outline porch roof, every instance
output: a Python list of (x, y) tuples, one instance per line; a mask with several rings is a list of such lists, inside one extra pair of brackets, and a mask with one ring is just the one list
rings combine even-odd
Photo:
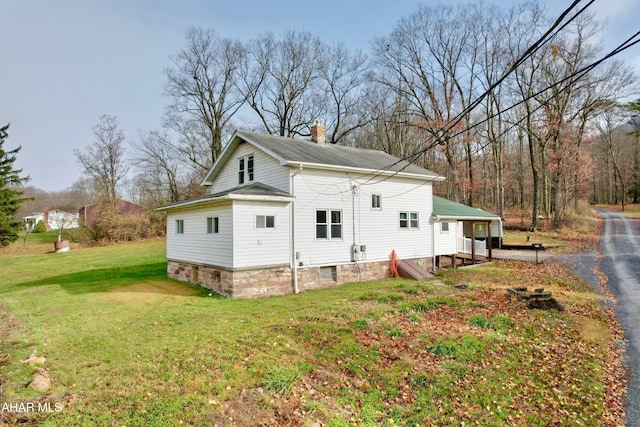
[(445, 199), (437, 196), (433, 196), (433, 212), (432, 216), (437, 220), (444, 219), (471, 220), (486, 221), (499, 221), (502, 219), (499, 216), (482, 210), (481, 209), (468, 206)]

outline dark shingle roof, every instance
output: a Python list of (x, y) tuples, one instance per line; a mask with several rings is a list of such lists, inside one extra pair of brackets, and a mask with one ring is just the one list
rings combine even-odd
[(425, 178), (442, 179), (438, 174), (421, 167), (395, 157), (381, 151), (360, 149), (331, 144), (318, 144), (310, 141), (263, 134), (241, 130), (238, 130), (232, 143), (237, 143), (237, 137), (259, 147), (285, 164), (295, 163), (323, 165), (338, 167), (362, 169), (374, 172), (382, 172), (386, 171), (424, 176)]
[(442, 217), (461, 218), (461, 219), (468, 218), (472, 218), (476, 219), (481, 218), (485, 218), (488, 220), (493, 219), (497, 219), (501, 218), (497, 215), (489, 213), (480, 209), (468, 206), (445, 199), (437, 196), (433, 196), (433, 217), (444, 216)]

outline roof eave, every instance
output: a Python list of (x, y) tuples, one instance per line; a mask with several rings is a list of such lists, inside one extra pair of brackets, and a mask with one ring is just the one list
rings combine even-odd
[(478, 216), (452, 215), (434, 215), (433, 217), (436, 221), (447, 220), (456, 220), (479, 221), (492, 221), (490, 222), (496, 221), (501, 222), (501, 218), (498, 216), (492, 217), (482, 216)]
[(363, 168), (317, 163), (297, 161), (287, 161), (286, 165), (291, 167), (315, 169), (334, 171), (363, 173), (367, 175), (386, 176), (395, 176), (419, 179), (429, 181), (444, 181), (446, 178), (438, 175), (428, 175), (404, 172), (391, 171), (387, 170), (376, 170), (367, 168)]
[(189, 207), (193, 207), (198, 205), (217, 204), (228, 201), (238, 200), (249, 201), (259, 201), (280, 202), (287, 203), (294, 200), (295, 196), (288, 196), (256, 195), (234, 194), (227, 194), (225, 195), (213, 198), (209, 198), (187, 201), (180, 203), (163, 206), (155, 209), (155, 211), (168, 211), (174, 209)]

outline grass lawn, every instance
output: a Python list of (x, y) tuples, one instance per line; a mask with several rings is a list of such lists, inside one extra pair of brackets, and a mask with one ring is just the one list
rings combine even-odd
[[(23, 402), (60, 404), (60, 412), (0, 412), (0, 425), (26, 423), (49, 426), (92, 425), (238, 425), (373, 425), (480, 425), (485, 426), (612, 425), (620, 420), (619, 397), (612, 391), (617, 379), (611, 376), (611, 361), (621, 357), (612, 340), (609, 314), (600, 307), (598, 294), (561, 267), (507, 262), (476, 268), (444, 271), (437, 281), (422, 283), (397, 279), (355, 284), (291, 296), (254, 300), (233, 300), (211, 296), (202, 289), (166, 279), (163, 240), (106, 247), (86, 248), (60, 254), (24, 252), (0, 254), (0, 405)], [(527, 310), (522, 302), (506, 297), (504, 287), (517, 284), (549, 288), (566, 309), (563, 313)], [(38, 371), (52, 379), (51, 389), (38, 393), (27, 386)], [(34, 352), (47, 358), (43, 366), (20, 363)], [(451, 285), (466, 283), (464, 290)]]

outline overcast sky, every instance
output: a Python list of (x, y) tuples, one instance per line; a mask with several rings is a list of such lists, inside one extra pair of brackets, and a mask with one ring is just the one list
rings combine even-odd
[[(367, 51), (373, 38), (388, 34), (399, 19), (414, 12), (421, 0), (325, 0), (316, 2), (277, 0), (74, 0), (0, 0), (0, 125), (11, 123), (5, 149), (22, 145), (16, 164), (31, 178), (30, 185), (49, 191), (58, 191), (71, 186), (81, 175), (72, 150), (82, 149), (94, 140), (92, 128), (103, 113), (117, 116), (129, 141), (136, 139), (139, 132), (159, 128), (161, 117), (168, 100), (163, 94), (165, 79), (163, 70), (171, 66), (170, 56), (183, 47), (185, 31), (192, 26), (215, 29), (221, 37), (247, 40), (269, 30), (278, 34), (287, 29), (311, 31), (327, 43), (342, 41), (350, 48)], [(598, 19), (608, 19), (609, 27), (603, 36), (608, 47), (613, 48), (640, 29), (640, 8), (637, 0), (596, 0), (592, 8)], [(640, 74), (640, 45), (635, 45), (624, 57)], [(571, 1), (553, 1), (550, 13), (559, 14)], [(490, 1), (506, 7), (515, 0)], [(446, 2), (431, 2), (433, 6)]]

